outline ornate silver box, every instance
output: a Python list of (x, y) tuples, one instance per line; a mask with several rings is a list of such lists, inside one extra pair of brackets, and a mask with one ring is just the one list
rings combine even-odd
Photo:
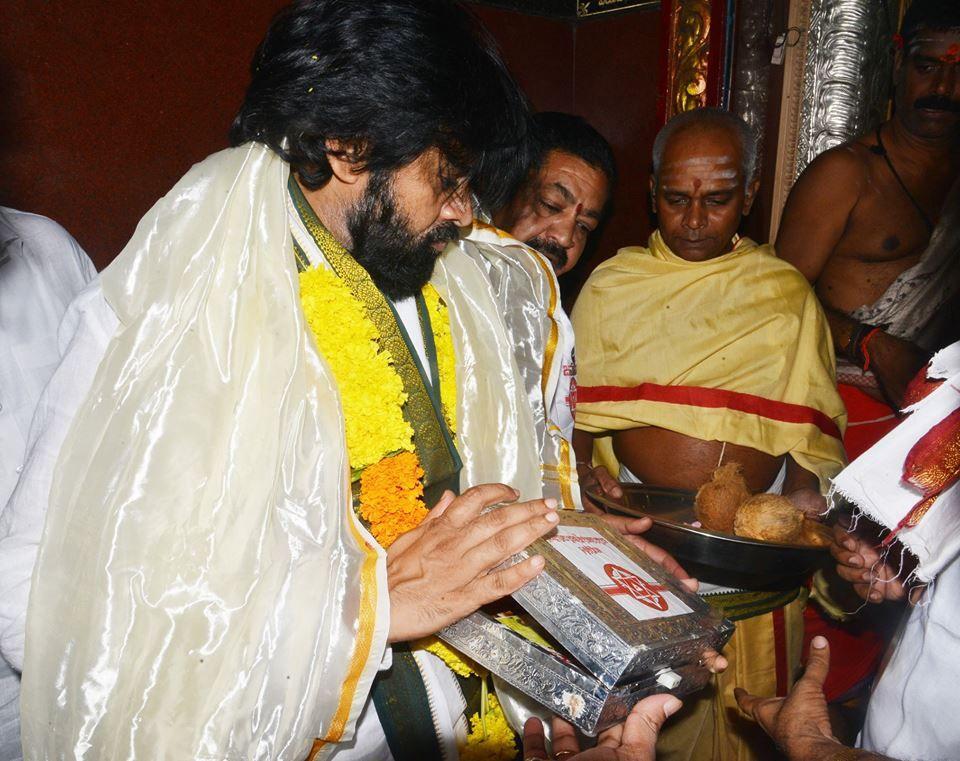
[(511, 563), (537, 553), (547, 559), (544, 571), (512, 596), (523, 611), (520, 616), (505, 614), (501, 606), (479, 611), (439, 632), (441, 639), (590, 736), (623, 720), (636, 702), (649, 694), (668, 691), (681, 696), (705, 686), (711, 675), (699, 663), (705, 649), (721, 650), (735, 628), (695, 594), (688, 593), (666, 572), (596, 516), (562, 511), (557, 531), (514, 558)]

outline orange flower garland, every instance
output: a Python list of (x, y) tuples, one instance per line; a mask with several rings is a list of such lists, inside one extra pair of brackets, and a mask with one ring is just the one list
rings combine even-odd
[(360, 479), (359, 516), (370, 524), (370, 530), (374, 537), (384, 548), (388, 548), (400, 535), (418, 526), (428, 514), (422, 499), (424, 490), (422, 479), (424, 472), (415, 453), (403, 452), (369, 466), (363, 472)]
[[(397, 537), (419, 525), (428, 512), (423, 502), (423, 470), (413, 449), (412, 430), (402, 412), (407, 396), (389, 354), (380, 348), (380, 333), (367, 316), (363, 306), (334, 272), (324, 267), (314, 267), (300, 274), (301, 301), (308, 325), (337, 382), (345, 421), (347, 448), (353, 481), (360, 480), (357, 511), (381, 546), (389, 547)], [(423, 293), (429, 310), (437, 356), (444, 413), (452, 432), (455, 427), (456, 376), (454, 351), (447, 310), (435, 289), (428, 284)]]

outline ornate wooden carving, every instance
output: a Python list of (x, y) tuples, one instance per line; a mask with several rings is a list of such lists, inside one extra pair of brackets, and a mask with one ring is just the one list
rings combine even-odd
[(661, 79), (660, 122), (664, 122), (675, 114), (705, 106), (719, 105), (721, 85), (724, 75), (725, 42), (727, 5), (726, 0), (664, 0), (661, 13), (664, 45), (662, 54)]

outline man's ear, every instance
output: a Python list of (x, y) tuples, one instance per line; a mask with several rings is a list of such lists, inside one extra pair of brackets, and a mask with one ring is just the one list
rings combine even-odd
[(333, 176), (342, 183), (352, 185), (358, 182), (364, 172), (359, 160), (363, 149), (356, 143), (331, 139), (326, 141), (327, 157)]
[(747, 216), (750, 212), (760, 185), (760, 178), (755, 178), (748, 184), (744, 198), (743, 216)]

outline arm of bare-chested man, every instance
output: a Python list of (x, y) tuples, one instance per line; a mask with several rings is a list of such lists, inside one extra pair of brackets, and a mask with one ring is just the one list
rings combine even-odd
[(846, 314), (864, 303), (859, 280), (846, 264), (835, 257), (835, 252), (848, 230), (851, 216), (866, 180), (861, 146), (845, 145), (826, 152), (813, 161), (794, 185), (785, 207), (776, 242), (777, 255), (791, 263), (816, 286), (817, 294), (825, 310), (838, 354), (863, 363), (862, 341), (869, 340), (870, 365), (887, 400), (896, 407), (900, 407), (907, 384), (929, 357), (917, 346), (881, 331), (874, 332), (859, 330), (860, 325)]

